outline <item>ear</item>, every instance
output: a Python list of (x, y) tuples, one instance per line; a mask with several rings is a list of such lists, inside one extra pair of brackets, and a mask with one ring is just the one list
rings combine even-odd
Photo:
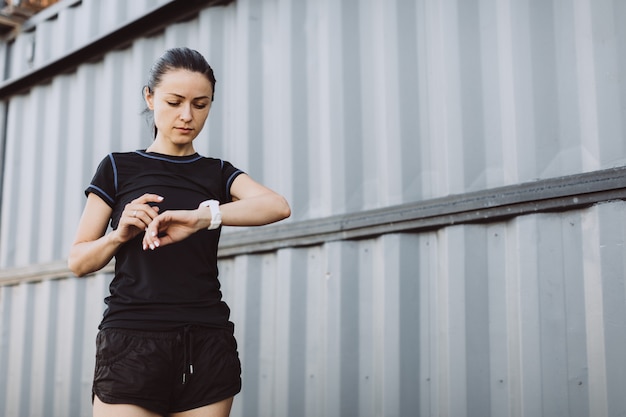
[(153, 101), (154, 97), (148, 86), (144, 86), (144, 98), (146, 102), (146, 104), (149, 110), (154, 110), (154, 106)]

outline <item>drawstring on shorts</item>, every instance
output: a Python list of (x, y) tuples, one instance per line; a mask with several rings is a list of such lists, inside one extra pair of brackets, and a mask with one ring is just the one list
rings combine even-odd
[[(186, 384), (187, 380), (187, 371), (191, 376), (194, 372), (193, 367), (193, 334), (191, 330), (191, 326), (184, 326), (182, 336), (183, 358), (184, 358), (183, 362), (182, 385)], [(180, 333), (179, 336), (180, 339)]]

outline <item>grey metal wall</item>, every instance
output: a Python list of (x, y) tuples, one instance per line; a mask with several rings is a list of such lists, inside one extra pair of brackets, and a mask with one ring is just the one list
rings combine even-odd
[[(196, 145), (199, 152), (226, 159), (289, 198), (294, 216), (282, 225), (257, 229), (270, 243), (254, 246), (255, 230), (225, 230), (220, 270), (225, 297), (231, 306), (243, 364), (244, 390), (235, 400), (232, 416), (626, 416), (626, 288), (624, 284), (625, 202), (605, 198), (581, 208), (574, 203), (551, 213), (518, 212), (512, 203), (505, 207), (517, 215), (399, 232), (383, 222), (357, 239), (344, 233), (345, 221), (322, 223), (337, 216), (366, 217), (410, 204), (456, 196), (556, 177), (589, 173), (625, 165), (626, 31), (626, 2), (619, 0), (342, 0), (236, 0), (224, 6), (208, 6), (192, 17), (127, 43), (62, 73), (36, 72), (53, 62), (162, 7), (183, 1), (65, 0), (32, 19), (13, 42), (0, 42), (0, 66), (7, 70), (1, 89), (4, 150), (0, 245), (0, 416), (88, 416), (94, 340), (111, 269), (84, 279), (73, 278), (63, 265), (84, 203), (83, 191), (100, 159), (108, 152), (146, 147), (151, 139), (142, 111), (141, 89), (151, 62), (168, 46), (187, 45), (205, 53), (219, 78), (210, 119)], [(298, 244), (280, 241), (286, 230), (299, 235)], [(12, 91), (22, 78), (29, 88)], [(321, 223), (327, 229), (303, 231)]]

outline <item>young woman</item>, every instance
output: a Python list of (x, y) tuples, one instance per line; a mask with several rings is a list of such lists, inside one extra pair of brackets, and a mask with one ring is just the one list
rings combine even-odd
[(217, 268), (217, 249), (221, 225), (242, 226), (265, 225), (290, 216), (290, 207), (283, 197), (258, 183), (226, 161), (200, 156), (195, 152), (193, 142), (205, 124), (214, 97), (215, 81), (212, 69), (201, 54), (185, 47), (167, 50), (153, 66), (144, 94), (148, 109), (153, 112), (155, 139), (146, 150), (110, 154), (103, 159), (86, 191), (87, 200), (68, 259), (69, 268), (78, 276), (98, 271), (115, 256), (115, 272), (96, 342), (96, 365), (93, 387), (93, 416), (229, 416), (234, 395), (241, 389), (240, 365), (228, 306), (222, 301)]

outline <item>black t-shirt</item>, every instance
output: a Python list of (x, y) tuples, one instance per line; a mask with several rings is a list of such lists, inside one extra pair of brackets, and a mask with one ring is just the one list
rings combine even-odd
[[(187, 324), (194, 324), (215, 327), (230, 327), (228, 306), (222, 301), (217, 266), (217, 249), (221, 228), (213, 230), (201, 230), (183, 241), (152, 250), (142, 250), (143, 233), (123, 244), (115, 255), (115, 275), (110, 287), (110, 295), (105, 300), (107, 306), (100, 328), (115, 327), (145, 329), (168, 329)], [(141, 151), (124, 153), (112, 153), (103, 159), (85, 193), (95, 193), (112, 208), (111, 227), (115, 229), (126, 204), (146, 193), (153, 193), (165, 198), (158, 204), (160, 213), (168, 210), (196, 209), (201, 202), (210, 199), (218, 200), (222, 204), (231, 201), (230, 187), (234, 179), (243, 172), (224, 160), (202, 157), (197, 154), (179, 157)]]

